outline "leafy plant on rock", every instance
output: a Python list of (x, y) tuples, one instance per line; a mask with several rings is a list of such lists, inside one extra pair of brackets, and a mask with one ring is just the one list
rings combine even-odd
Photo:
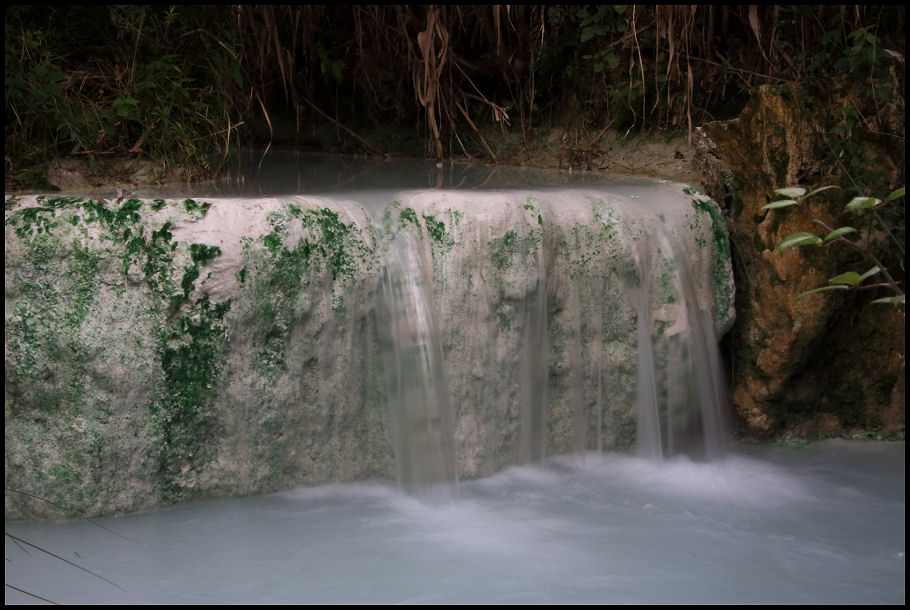
[[(778, 247), (780, 254), (792, 247), (814, 246), (825, 247), (835, 243), (841, 243), (861, 253), (873, 265), (863, 272), (847, 271), (829, 279), (828, 284), (801, 293), (795, 298), (800, 299), (811, 294), (835, 290), (853, 290), (887, 288), (893, 295), (876, 299), (871, 302), (901, 306), (905, 305), (905, 294), (900, 284), (881, 261), (873, 242), (873, 237), (884, 223), (880, 211), (894, 201), (904, 197), (905, 187), (893, 191), (883, 200), (877, 198), (861, 196), (852, 198), (844, 208), (866, 222), (862, 229), (849, 225), (835, 227), (830, 226), (815, 214), (808, 205), (803, 206), (814, 222), (827, 231), (823, 236), (810, 232), (799, 232), (791, 234), (782, 239)], [(802, 205), (809, 197), (836, 186), (825, 186), (807, 193), (804, 187), (777, 188), (774, 192), (784, 198), (763, 206), (763, 211)], [(886, 225), (885, 230), (892, 237), (892, 233)]]

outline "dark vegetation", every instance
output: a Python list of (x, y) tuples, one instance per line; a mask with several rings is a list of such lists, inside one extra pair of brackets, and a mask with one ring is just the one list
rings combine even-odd
[[(351, 153), (416, 155), (437, 158), (472, 156), (496, 162), (511, 159), (495, 136), (510, 135), (526, 149), (555, 126), (565, 131), (564, 148), (586, 151), (608, 130), (689, 133), (702, 122), (736, 117), (758, 85), (771, 85), (788, 91), (808, 107), (835, 108), (819, 137), (818, 159), (830, 171), (807, 177), (806, 188), (838, 183), (848, 196), (884, 196), (905, 182), (905, 19), (902, 5), (478, 5), (472, 6), (332, 5), (260, 6), (216, 5), (12, 5), (5, 7), (5, 169), (7, 189), (42, 185), (48, 164), (72, 155), (92, 163), (105, 157), (144, 157), (187, 169), (198, 178), (217, 175), (236, 161), (238, 150), (285, 144)], [(159, 342), (167, 376), (186, 391), (154, 405), (163, 434), (172, 445), (157, 456), (157, 468), (172, 478), (189, 458), (190, 440), (214, 431), (206, 409), (191, 403), (210, 375), (226, 305), (205, 301), (195, 303), (202, 325), (191, 326), (186, 317)], [(904, 204), (881, 209), (875, 219), (885, 229), (878, 243), (885, 264), (904, 282)], [(845, 426), (865, 426), (861, 385), (835, 395), (837, 414)], [(178, 298), (187, 299), (202, 264), (218, 253), (201, 245), (195, 249)], [(155, 279), (169, 234), (164, 226), (145, 251), (147, 276)], [(889, 372), (872, 387), (877, 402), (887, 404), (897, 378)], [(850, 349), (860, 351), (876, 339), (869, 331), (849, 335)], [(101, 206), (85, 208), (104, 222), (132, 222)], [(189, 334), (198, 354), (170, 343)], [(178, 497), (179, 485), (162, 486), (162, 497)], [(430, 217), (424, 217), (438, 241), (446, 237)], [(338, 220), (324, 216), (318, 223), (328, 232)], [(847, 350), (828, 333), (832, 351)], [(9, 534), (14, 543), (47, 552)], [(32, 221), (47, 222), (37, 207)], [(132, 213), (128, 200), (119, 214)], [(345, 263), (337, 257), (333, 274)]]
[(491, 142), (495, 134), (513, 133), (524, 146), (553, 125), (584, 136), (566, 147), (590, 147), (606, 129), (689, 132), (701, 122), (735, 116), (756, 85), (792, 85), (808, 96), (829, 96), (832, 89), (849, 88), (856, 95), (831, 127), (840, 131), (829, 152), (856, 163), (853, 172), (870, 171), (849, 149), (854, 133), (891, 138), (894, 126), (869, 123), (875, 107), (904, 97), (904, 9), (899, 6), (532, 5), (416, 6), (387, 5), (207, 6), (40, 6), (30, 5), (5, 8), (5, 160), (8, 179), (66, 155), (95, 159), (111, 155), (144, 156), (193, 169), (197, 176), (217, 174), (240, 147), (286, 144), (367, 154), (414, 154), (440, 158), (469, 155), (501, 162)]

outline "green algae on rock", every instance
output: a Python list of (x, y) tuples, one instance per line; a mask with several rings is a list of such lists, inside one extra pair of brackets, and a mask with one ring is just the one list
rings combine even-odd
[[(448, 373), (458, 471), (461, 477), (484, 476), (525, 458), (589, 448), (626, 448), (635, 440), (636, 315), (626, 295), (626, 283), (636, 275), (632, 244), (663, 233), (679, 243), (693, 267), (702, 307), (710, 311), (719, 333), (732, 321), (732, 283), (723, 253), (721, 217), (709, 200), (694, 205), (680, 185), (662, 185), (667, 202), (642, 205), (631, 196), (590, 191), (419, 191), (394, 193), (377, 221), (358, 202), (314, 197), (190, 200), (127, 200), (117, 204), (93, 198), (17, 198), (6, 205), (6, 486), (55, 501), (65, 512), (21, 494), (7, 494), (7, 517), (94, 515), (144, 509), (186, 499), (260, 493), (300, 485), (392, 475), (393, 463), (381, 331), (375, 304), (388, 248), (400, 231), (413, 231), (427, 261)], [(654, 251), (656, 274), (635, 281), (653, 283), (657, 340), (679, 331), (668, 273), (674, 268), (670, 250)]]

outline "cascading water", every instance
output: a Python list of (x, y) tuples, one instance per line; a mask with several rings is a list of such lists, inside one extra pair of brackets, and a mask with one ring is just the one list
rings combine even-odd
[[(724, 232), (712, 202), (696, 202), (681, 184), (632, 182), (605, 189), (412, 190), (205, 201), (130, 200), (119, 213), (94, 214), (105, 202), (63, 198), (46, 205), (34, 198), (7, 212), (8, 276), (17, 278), (7, 316), (15, 416), (9, 424), (13, 461), (26, 464), (34, 422), (21, 414), (42, 407), (41, 396), (68, 397), (59, 406), (78, 404), (69, 417), (111, 447), (111, 457), (98, 457), (99, 464), (130, 463), (115, 474), (136, 483), (151, 469), (158, 478), (125, 499), (103, 488), (87, 490), (94, 467), (78, 457), (87, 447), (53, 449), (73, 428), (46, 431), (48, 460), (63, 450), (72, 468), (66, 494), (89, 499), (85, 511), (129, 510), (167, 500), (393, 475), (411, 492), (491, 475), (506, 467), (589, 450), (629, 450), (637, 441), (644, 452), (657, 457), (680, 452), (711, 458), (724, 427), (713, 424), (723, 392), (714, 389), (715, 365), (699, 376), (697, 365), (712, 361), (710, 328), (726, 329), (732, 320), (732, 275)], [(64, 375), (36, 374), (35, 361), (57, 362), (59, 336), (70, 337), (74, 353), (91, 355), (92, 363), (63, 358)], [(69, 253), (88, 246), (94, 258), (128, 261), (128, 265), (76, 266)], [(142, 434), (126, 437), (105, 415), (116, 406)], [(54, 265), (44, 265), (35, 249), (46, 238), (52, 243)], [(77, 302), (81, 308), (70, 315), (43, 317), (34, 312), (60, 311)], [(676, 255), (660, 225), (682, 244), (686, 255)], [(133, 465), (126, 456), (155, 455), (155, 464)], [(161, 370), (186, 388), (163, 385)], [(157, 450), (155, 442), (179, 432), (177, 439)], [(205, 384), (199, 383), (198, 361), (207, 363)], [(715, 407), (702, 411), (689, 408), (713, 400)], [(128, 326), (123, 312), (138, 312)], [(87, 375), (104, 383), (82, 385)], [(186, 418), (191, 428), (172, 429)]]
[[(517, 412), (517, 450), (513, 463), (528, 463), (545, 459), (550, 452), (583, 454), (590, 448), (604, 449), (604, 378), (613, 363), (603, 357), (605, 349), (604, 322), (622, 315), (617, 301), (601, 300), (611, 276), (619, 278), (634, 312), (636, 364), (636, 441), (639, 455), (659, 460), (681, 454), (704, 461), (723, 457), (726, 440), (726, 396), (711, 308), (699, 303), (699, 290), (683, 253), (660, 223), (643, 223), (630, 238), (631, 247), (620, 251), (609, 269), (582, 269), (576, 274), (549, 276), (557, 262), (553, 240), (543, 236), (543, 215), (524, 237), (514, 234), (508, 239), (509, 255), (525, 262), (523, 288), (509, 304), (512, 323), (508, 329), (487, 328), (488, 337), (472, 346), (473, 359), (492, 363), (498, 342), (510, 339), (516, 351), (512, 362), (518, 393), (491, 382), (484, 385), (481, 410), (493, 413), (503, 401)], [(440, 486), (452, 488), (459, 469), (452, 420), (461, 405), (452, 396), (442, 342), (429, 240), (409, 226), (399, 231), (390, 246), (381, 287), (386, 335), (390, 425), (400, 486), (420, 496)], [(476, 313), (460, 318), (461, 325), (480, 328), (493, 305), (477, 302), (492, 299), (489, 289), (463, 295), (458, 307)], [(470, 376), (501, 376), (501, 371), (480, 366)], [(456, 313), (449, 308), (446, 324), (451, 327)]]
[(548, 435), (547, 416), (548, 365), (547, 360), (547, 262), (541, 242), (536, 251), (537, 280), (536, 286), (528, 299), (520, 306), (522, 323), (520, 351), (520, 424), (519, 463), (525, 463), (545, 458), (547, 454)]
[(658, 371), (656, 367), (653, 340), (652, 300), (649, 282), (651, 268), (650, 253), (645, 238), (638, 242), (633, 255), (637, 273), (627, 285), (627, 293), (635, 308), (636, 314), (637, 380), (637, 391), (636, 402), (637, 416), (636, 437), (639, 454), (658, 459), (663, 459), (663, 433), (658, 406), (657, 379)]
[(381, 322), (385, 336), (385, 359), (390, 429), (394, 448), (398, 481), (403, 490), (431, 499), (454, 497), (458, 491), (447, 375), (436, 317), (436, 309), (432, 286), (431, 268), (425, 259), (419, 238), (413, 231), (403, 230), (398, 233), (388, 258), (381, 282)]
[(676, 276), (679, 282), (679, 291), (684, 300), (688, 323), (687, 331), (683, 336), (682, 344), (685, 348), (680, 355), (681, 373), (673, 381), (684, 389), (678, 393), (694, 413), (689, 418), (696, 428), (678, 439), (676, 449), (706, 460), (722, 459), (726, 452), (730, 431), (728, 390), (718, 340), (714, 332), (712, 311), (700, 302), (689, 266), (676, 244), (671, 242), (672, 251), (678, 264)]
[[(646, 246), (648, 238), (642, 238), (634, 252), (635, 276), (627, 280), (628, 294), (636, 309), (638, 361), (637, 432), (638, 451), (640, 455), (657, 459), (683, 454), (695, 459), (711, 460), (723, 458), (728, 433), (726, 388), (717, 339), (714, 334), (711, 311), (700, 303), (688, 263), (671, 236), (662, 230), (652, 238), (659, 246), (655, 248)], [(672, 288), (663, 302), (653, 302), (651, 285), (661, 281)]]
[[(714, 331), (729, 328), (733, 313), (729, 251), (712, 247), (711, 216), (677, 185), (653, 184), (585, 191), (381, 193), (372, 218), (354, 201), (312, 197), (213, 200), (208, 216), (185, 201), (142, 203), (106, 227), (100, 203), (23, 200), (19, 211), (7, 206), (7, 415), (5, 444), (7, 485), (29, 495), (7, 493), (6, 600), (100, 603), (899, 603), (904, 600), (904, 444), (834, 439), (805, 447), (745, 446), (723, 459), (725, 398)], [(172, 425), (170, 462), (152, 463), (173, 409), (184, 405), (211, 415), (215, 424), (188, 438)], [(41, 515), (38, 494), (102, 517), (96, 522), (22, 522)], [(156, 510), (157, 479), (176, 471), (167, 489), (219, 497)], [(459, 496), (459, 502), (414, 501), (386, 481), (396, 468), (401, 488), (423, 499)], [(124, 222), (149, 250), (140, 260), (124, 241)], [(187, 378), (194, 402), (173, 400), (175, 382)], [(218, 245), (222, 253), (207, 263), (197, 258), (200, 243)], [(199, 365), (211, 357), (212, 374), (199, 384)], [(624, 454), (636, 441), (649, 459)]]

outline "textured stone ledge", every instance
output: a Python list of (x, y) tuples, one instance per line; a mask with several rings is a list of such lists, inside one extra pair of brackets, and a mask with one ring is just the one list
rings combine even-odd
[[(634, 442), (635, 314), (624, 289), (631, 280), (653, 284), (655, 329), (672, 335), (674, 299), (668, 274), (676, 264), (665, 243), (678, 241), (698, 286), (702, 307), (712, 310), (718, 335), (733, 323), (733, 283), (724, 225), (716, 204), (677, 183), (606, 191), (417, 191), (388, 194), (388, 203), (369, 210), (353, 200), (300, 197), (260, 199), (130, 200), (119, 203), (79, 198), (23, 197), (6, 202), (5, 385), (6, 487), (51, 500), (53, 505), (22, 494), (6, 493), (6, 518), (104, 514), (146, 509), (189, 498), (254, 494), (304, 484), (394, 476), (383, 375), (389, 373), (377, 293), (391, 243), (402, 230), (414, 232), (431, 273), (453, 416), (456, 460), (461, 477), (484, 476), (520, 459), (520, 403), (528, 398), (528, 328), (531, 315), (545, 315), (546, 333), (533, 347), (545, 351), (546, 453), (562, 453), (580, 448), (625, 448)], [(635, 261), (644, 251), (656, 261), (652, 275), (637, 278)], [(546, 311), (533, 310), (542, 293)]]

